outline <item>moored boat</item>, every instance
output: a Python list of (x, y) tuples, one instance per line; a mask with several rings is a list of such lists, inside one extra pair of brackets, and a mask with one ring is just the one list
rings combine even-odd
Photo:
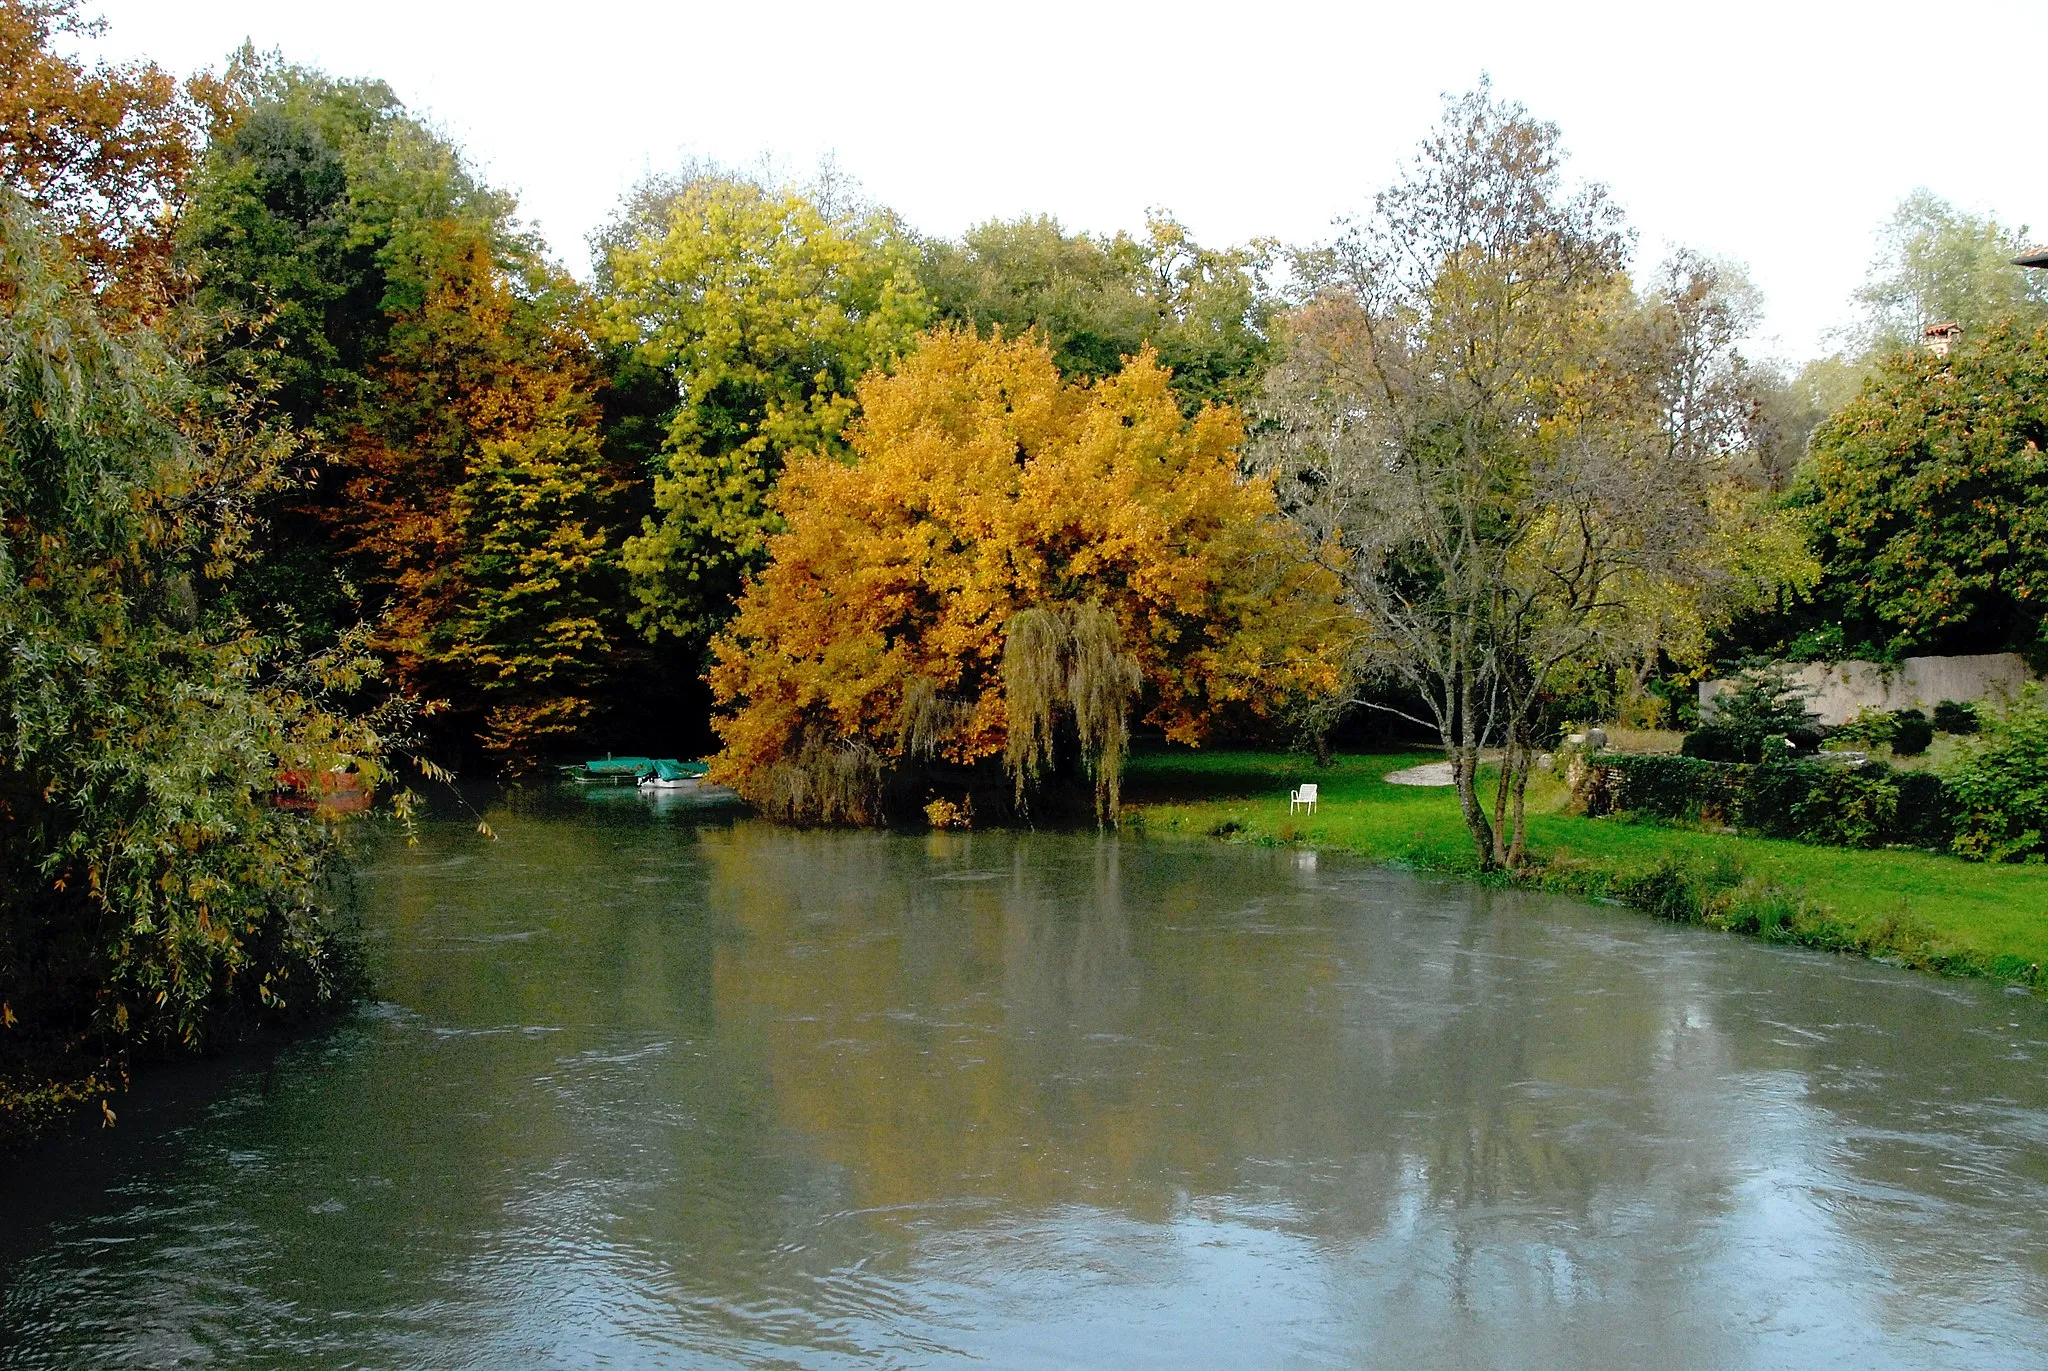
[(702, 787), (708, 768), (704, 762), (683, 762), (672, 759), (657, 759), (652, 764), (653, 770), (640, 778), (639, 783), (644, 788), (671, 790), (693, 791)]
[(655, 760), (644, 757), (608, 757), (560, 768), (566, 779), (577, 784), (631, 785), (652, 774), (656, 765)]

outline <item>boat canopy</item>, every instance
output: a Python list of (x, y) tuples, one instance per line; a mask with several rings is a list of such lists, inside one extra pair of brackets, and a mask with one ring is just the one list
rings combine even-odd
[(645, 757), (609, 757), (601, 760), (590, 760), (583, 764), (583, 770), (587, 775), (598, 777), (644, 776), (651, 773), (656, 765), (653, 760)]
[(663, 781), (673, 781), (692, 778), (701, 779), (707, 774), (707, 764), (700, 762), (683, 762), (673, 759), (658, 759), (652, 762), (653, 774)]

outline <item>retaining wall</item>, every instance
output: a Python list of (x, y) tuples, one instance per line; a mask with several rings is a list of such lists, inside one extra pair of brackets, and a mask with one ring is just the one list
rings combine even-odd
[[(1943, 699), (1961, 702), (2000, 701), (2015, 695), (2026, 682), (2036, 679), (2022, 657), (2011, 653), (1962, 656), (1908, 657), (1895, 664), (1854, 661), (1806, 664), (1788, 670), (1789, 679), (1811, 692), (1809, 706), (1828, 727), (1846, 723), (1864, 708), (1887, 710), (1918, 708), (1928, 712)], [(1735, 688), (1731, 680), (1703, 681), (1697, 689), (1702, 718), (1710, 718), (1718, 696)]]

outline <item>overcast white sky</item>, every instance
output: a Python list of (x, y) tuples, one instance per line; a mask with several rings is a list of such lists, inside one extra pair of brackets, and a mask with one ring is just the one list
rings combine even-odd
[(988, 217), (1047, 211), (1075, 229), (1138, 228), (1149, 205), (1172, 209), (1204, 242), (1319, 239), (1335, 216), (1359, 209), (1436, 117), (1439, 96), (1491, 73), (1497, 90), (1561, 125), (1576, 174), (1607, 182), (1639, 228), (1644, 259), (1680, 243), (1746, 262), (1769, 307), (1765, 349), (1795, 360), (1818, 351), (1871, 257), (1874, 228), (1917, 185), (2048, 237), (2047, 0), (1507, 4), (1121, 3), (699, 3), (695, 0), (329, 0), (86, 0), (111, 22), (105, 55), (145, 54), (179, 71), (217, 63), (244, 38), (339, 75), (379, 77), (461, 142), (492, 182), (513, 189), (568, 266), (586, 269), (585, 237), (633, 181), (690, 153), (745, 163), (766, 152), (802, 171), (825, 153), (924, 232), (952, 233)]

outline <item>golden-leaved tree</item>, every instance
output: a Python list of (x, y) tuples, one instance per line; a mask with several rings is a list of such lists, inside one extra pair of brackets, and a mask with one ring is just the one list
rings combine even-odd
[(734, 623), (716, 641), (712, 682), (724, 745), (716, 770), (767, 811), (798, 820), (869, 823), (1006, 765), (1020, 805), (1046, 770), (1092, 773), (1098, 817), (1114, 816), (1122, 757), (1133, 713), (1180, 742), (1197, 742), (1231, 714), (1258, 715), (1328, 675), (1319, 637), (1327, 586), (1288, 541), (1267, 485), (1239, 476), (1240, 417), (1218, 406), (1185, 418), (1165, 370), (1149, 352), (1095, 384), (1065, 384), (1043, 342), (936, 330), (890, 375), (871, 373), (859, 388), (861, 416), (848, 431), (852, 462), (819, 455), (790, 462), (777, 501), (786, 529), (771, 540), (769, 565), (747, 587)]
[(390, 351), (373, 373), (380, 402), (348, 435), (341, 506), (330, 515), (353, 556), (390, 603), (378, 634), (402, 684), (422, 698), (446, 701), (508, 773), (531, 771), (549, 748), (575, 736), (593, 711), (595, 694), (617, 669), (618, 538), (609, 523), (624, 484), (601, 453), (588, 350), (566, 288), (539, 300), (493, 261), (487, 240), (444, 222), (425, 237), (420, 301), (394, 314)]

